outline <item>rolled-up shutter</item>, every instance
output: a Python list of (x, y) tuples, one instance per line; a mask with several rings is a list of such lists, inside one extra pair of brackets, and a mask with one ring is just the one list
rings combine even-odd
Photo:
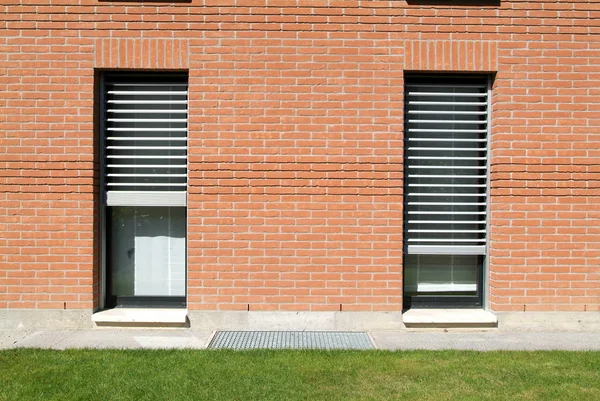
[(104, 82), (103, 142), (104, 148), (104, 181), (107, 206), (186, 206), (187, 170), (187, 133), (188, 85), (186, 76), (172, 75), (144, 75), (122, 74), (114, 75), (106, 74)]
[(488, 77), (406, 77), (405, 109), (405, 251), (410, 254), (481, 255), (486, 254), (487, 173), (488, 107)]

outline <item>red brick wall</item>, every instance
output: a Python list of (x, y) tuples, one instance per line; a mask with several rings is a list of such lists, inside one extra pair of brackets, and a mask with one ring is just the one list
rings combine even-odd
[(0, 229), (0, 308), (90, 308), (98, 306), (97, 179), (94, 134), (94, 69), (189, 69), (190, 85), (188, 308), (211, 310), (332, 310), (391, 311), (401, 309), (402, 269), (402, 187), (403, 71), (464, 71), (496, 73), (493, 92), (490, 253), (490, 302), (492, 310), (600, 310), (600, 59), (600, 3), (587, 1), (507, 1), (485, 7), (407, 4), (403, 1), (245, 0), (194, 0), (186, 4), (118, 2), (26, 0), (19, 6), (0, 0)]

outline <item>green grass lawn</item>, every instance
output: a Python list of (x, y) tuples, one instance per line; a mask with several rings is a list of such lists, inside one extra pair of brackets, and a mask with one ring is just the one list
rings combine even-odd
[(128, 350), (78, 350), (58, 351), (30, 349), (0, 350), (0, 400), (257, 400), (262, 399), (285, 400), (388, 400), (392, 399), (417, 400), (600, 400), (600, 352), (507, 352), (429, 351), (393, 352), (377, 351), (260, 351)]

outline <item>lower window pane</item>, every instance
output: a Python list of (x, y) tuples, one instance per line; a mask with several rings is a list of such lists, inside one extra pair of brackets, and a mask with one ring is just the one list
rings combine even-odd
[(182, 207), (109, 207), (109, 216), (110, 233), (107, 241), (109, 248), (108, 260), (110, 267), (112, 296), (185, 296), (186, 248), (186, 209)]
[(476, 255), (420, 255), (410, 254), (405, 256), (405, 289), (406, 295), (432, 295), (436, 296), (453, 295), (476, 295), (478, 288), (478, 277), (483, 257)]

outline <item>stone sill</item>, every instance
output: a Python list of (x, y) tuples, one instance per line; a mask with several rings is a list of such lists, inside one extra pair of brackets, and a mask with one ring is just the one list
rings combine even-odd
[(408, 328), (451, 328), (455, 327), (474, 328), (482, 328), (497, 327), (498, 323), (497, 316), (490, 312), (482, 309), (411, 309), (402, 314), (403, 324)]
[(115, 308), (97, 312), (92, 315), (92, 321), (97, 326), (104, 326), (117, 327), (121, 326), (128, 327), (187, 327), (188, 323), (187, 316), (187, 309), (155, 308)]

